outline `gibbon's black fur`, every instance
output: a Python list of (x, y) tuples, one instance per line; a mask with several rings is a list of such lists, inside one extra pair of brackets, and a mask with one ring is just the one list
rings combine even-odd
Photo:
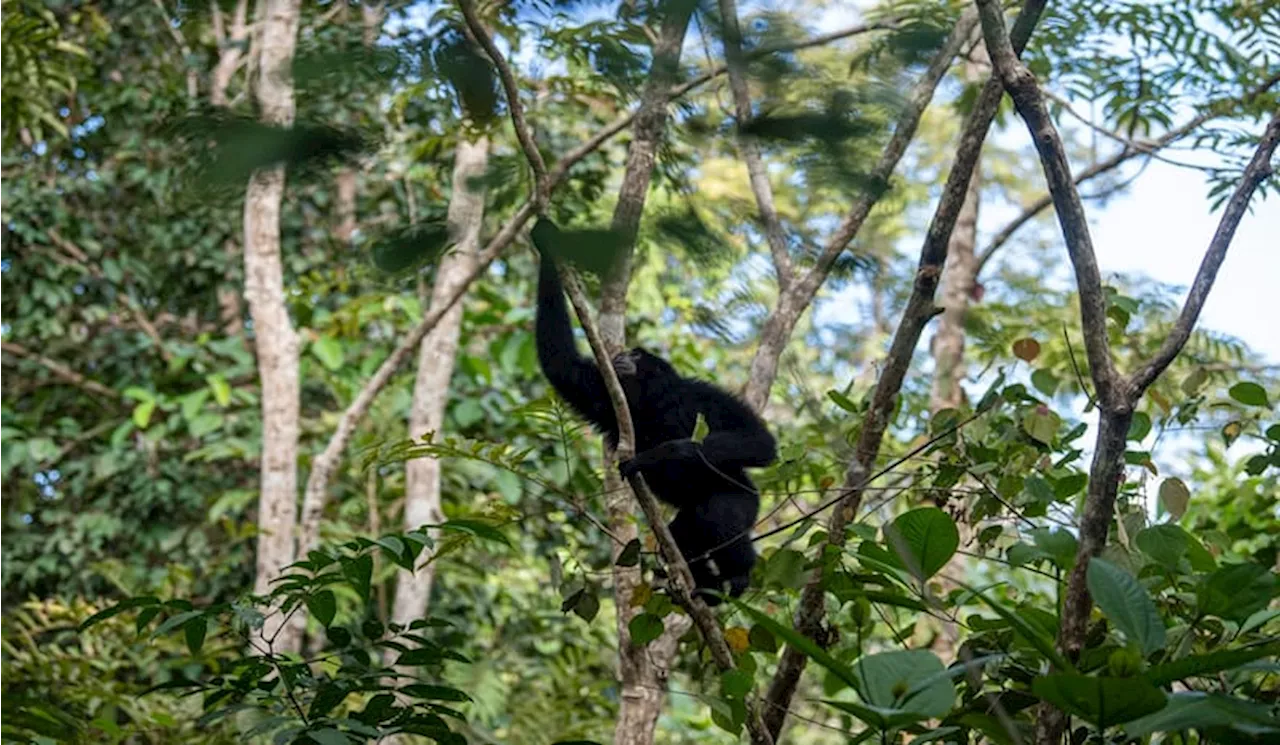
[[(707, 382), (681, 377), (666, 360), (638, 347), (619, 354), (611, 361), (623, 387), (635, 429), (637, 455), (618, 467), (624, 478), (639, 471), (657, 498), (677, 508), (678, 513), (669, 527), (682, 554), (689, 562), (698, 590), (716, 590), (737, 597), (747, 588), (756, 554), (749, 536), (759, 510), (759, 494), (744, 469), (769, 465), (776, 457), (776, 441), (753, 410), (735, 396)], [(537, 351), (543, 372), (560, 396), (615, 447), (619, 436), (615, 414), (596, 362), (578, 353), (558, 272), (545, 247), (556, 239), (559, 230), (547, 220), (540, 220), (532, 232), (541, 257), (536, 324)], [(710, 429), (700, 444), (691, 439), (700, 412)], [(719, 597), (700, 592), (709, 605), (719, 604)], [(715, 564), (696, 559), (710, 552)]]

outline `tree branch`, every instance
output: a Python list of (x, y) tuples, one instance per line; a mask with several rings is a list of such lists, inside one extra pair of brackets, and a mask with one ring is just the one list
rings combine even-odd
[(123, 401), (121, 394), (112, 389), (77, 372), (66, 365), (27, 348), (19, 344), (11, 342), (0, 342), (0, 350), (9, 354), (27, 359), (46, 369), (55, 377), (73, 386), (92, 394), (110, 399), (115, 402)]
[[(732, 654), (715, 617), (702, 599), (693, 595), (694, 579), (664, 519), (659, 504), (639, 473), (630, 476), (629, 484), (654, 533), (671, 582), (671, 590), (675, 601), (690, 614), (707, 644), (717, 666), (725, 672), (735, 667)], [(624, 392), (611, 363), (611, 356), (593, 318), (584, 292), (576, 276), (572, 272), (561, 271), (567, 293), (582, 326), (613, 405), (618, 426), (618, 439), (615, 451), (619, 462), (635, 456), (635, 441), (633, 424)], [(752, 742), (758, 745), (773, 745), (774, 740), (764, 727), (758, 708), (748, 701), (748, 725)]]
[[(791, 284), (793, 275), (787, 237), (779, 219), (768, 174), (764, 165), (759, 145), (754, 138), (739, 133), (738, 145), (745, 164), (775, 268), (779, 285), (785, 291)], [(731, 89), (735, 105), (735, 115), (739, 129), (753, 119), (753, 111), (746, 75), (746, 62), (743, 56), (741, 35), (736, 0), (719, 0), (720, 13), (722, 17), (724, 46)]]
[(477, 15), (473, 0), (459, 0), (459, 5), (471, 34), (484, 49), (497, 70), (506, 95), (509, 112), (519, 143), (534, 173), (536, 185), (534, 195), (536, 210), (540, 212), (550, 191), (546, 167), (525, 119), (524, 111), (519, 96), (519, 90), (512, 70)]
[(1280, 141), (1280, 112), (1276, 112), (1271, 119), (1249, 164), (1244, 171), (1240, 182), (1229, 200), (1190, 289), (1187, 298), (1171, 332), (1152, 359), (1142, 365), (1130, 378), (1132, 387), (1140, 394), (1164, 371), (1182, 349), (1190, 335), (1211, 289), (1241, 220), (1257, 187), (1274, 173), (1271, 159)]
[[(743, 394), (744, 400), (759, 412), (768, 400), (769, 391), (777, 375), (778, 362), (799, 318), (808, 307), (839, 256), (858, 232), (881, 195), (879, 190), (865, 192), (859, 196), (811, 269), (780, 293), (777, 304), (765, 322)], [(976, 13), (967, 9), (924, 73), (907, 96), (907, 102), (899, 116), (891, 137), (870, 175), (871, 183), (887, 185), (915, 132), (921, 117), (941, 79), (977, 23)]]
[[(993, 77), (987, 81), (965, 124), (950, 173), (923, 244), (913, 289), (861, 426), (854, 457), (847, 470), (840, 498), (827, 523), (828, 545), (843, 546), (847, 524), (859, 510), (866, 485), (874, 475), (874, 468), (901, 386), (925, 326), (936, 313), (933, 299), (945, 262), (951, 233), (962, 208), (975, 165), (1003, 94), (1000, 82)], [(808, 661), (804, 653), (788, 645), (784, 651), (766, 698), (766, 723), (775, 739), (779, 736), (801, 675)], [(828, 636), (823, 626), (826, 593), (819, 573), (805, 586), (794, 618), (795, 630), (824, 647)], [(1030, 0), (1019, 17), (1015, 31), (1019, 50), (1026, 45), (1044, 7), (1044, 0)]]
[(1106, 339), (1106, 302), (1103, 294), (1101, 277), (1082, 203), (1074, 185), (1062, 140), (1049, 115), (1034, 75), (1018, 59), (1010, 43), (999, 3), (988, 0), (978, 0), (986, 43), (994, 68), (1028, 127), (1041, 160), (1052, 199), (1059, 218), (1068, 252), (1075, 270), (1080, 300), (1086, 353), (1100, 398), (1105, 402), (1117, 400), (1119, 381)]

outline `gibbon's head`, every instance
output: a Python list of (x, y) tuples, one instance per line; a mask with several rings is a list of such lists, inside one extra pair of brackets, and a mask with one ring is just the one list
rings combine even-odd
[(638, 347), (616, 354), (611, 363), (620, 379), (637, 378), (644, 380), (675, 375), (675, 370), (667, 361), (643, 348)]

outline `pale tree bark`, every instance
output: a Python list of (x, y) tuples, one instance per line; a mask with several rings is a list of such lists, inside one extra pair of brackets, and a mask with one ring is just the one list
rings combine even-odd
[[(1174, 326), (1154, 355), (1129, 376), (1117, 370), (1107, 339), (1106, 299), (1084, 209), (1073, 179), (1060, 135), (1048, 113), (1044, 96), (1034, 74), (1019, 61), (1009, 41), (1000, 4), (994, 0), (978, 0), (985, 40), (996, 71), (1025, 124), (1037, 150), (1076, 278), (1086, 355), (1097, 396), (1099, 414), (1098, 431), (1080, 523), (1078, 550), (1062, 604), (1058, 647), (1067, 659), (1076, 659), (1083, 649), (1093, 602), (1087, 586), (1088, 563), (1105, 548), (1115, 514), (1116, 497), (1124, 478), (1126, 437), (1136, 407), (1143, 394), (1179, 354), (1191, 334), (1243, 216), (1257, 187), (1274, 172), (1271, 161), (1280, 142), (1280, 111), (1273, 114), (1247, 167), (1226, 206)], [(1058, 745), (1070, 724), (1067, 714), (1045, 702), (1036, 719), (1037, 745)]]
[[(254, 326), (254, 335), (262, 392), (262, 446), (255, 593), (264, 595), (283, 568), (294, 560), (294, 535), (297, 513), (297, 463), (300, 409), (299, 340), (288, 313), (285, 297), (281, 251), (280, 214), (285, 184), (285, 168), (281, 166), (257, 170), (249, 180), (244, 206), (245, 235), (245, 294)], [(255, 43), (259, 73), (255, 90), (263, 121), (280, 126), (290, 125), (294, 117), (294, 96), (290, 69), (295, 50), (301, 0), (263, 0)], [(280, 617), (272, 616), (263, 632), (264, 638), (275, 639), (275, 649), (296, 651), (301, 641), (292, 624), (280, 630)]]
[[(452, 195), (448, 210), (448, 220), (455, 244), (438, 265), (428, 312), (439, 309), (467, 281), (478, 261), (479, 238), (484, 216), (485, 190), (471, 190), (468, 182), (483, 175), (487, 166), (488, 140), (482, 136), (475, 143), (459, 138), (452, 178)], [(424, 337), (419, 347), (418, 364), (409, 423), (409, 435), (414, 438), (440, 432), (459, 345), (464, 303), (460, 301), (451, 304), (434, 328)], [(441, 461), (435, 458), (419, 458), (406, 462), (406, 480), (403, 524), (406, 531), (418, 529), (425, 524), (442, 522), (441, 499)], [(423, 615), (428, 605), (437, 565), (429, 560), (435, 552), (427, 551), (422, 561), (427, 562), (413, 573), (399, 572), (391, 621), (407, 625)]]
[[(928, 411), (933, 415), (945, 409), (960, 409), (966, 400), (962, 384), (966, 372), (964, 322), (977, 282), (978, 266), (975, 255), (981, 191), (981, 157), (974, 164), (966, 195), (950, 237), (941, 283), (941, 313), (930, 347), (934, 368)], [(955, 660), (957, 650), (955, 644), (959, 636), (957, 624), (949, 620), (938, 621), (925, 614), (920, 621), (927, 624), (942, 623), (941, 632), (934, 637), (931, 648), (945, 663)], [(944, 594), (956, 586), (949, 579), (963, 576), (967, 561), (965, 554), (956, 551), (938, 576)], [(956, 520), (962, 547), (970, 543), (974, 530), (962, 513)], [(963, 76), (968, 83), (980, 80), (977, 62), (972, 59), (965, 67)], [(980, 43), (973, 56), (982, 55), (983, 50)]]

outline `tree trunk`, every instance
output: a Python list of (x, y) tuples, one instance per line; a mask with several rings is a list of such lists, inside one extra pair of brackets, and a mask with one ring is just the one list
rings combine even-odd
[(964, 403), (964, 393), (961, 385), (965, 371), (965, 343), (964, 320), (976, 280), (977, 263), (975, 258), (976, 230), (979, 208), (981, 161), (975, 165), (966, 196), (950, 240), (943, 276), (941, 305), (943, 309), (931, 347), (935, 367), (930, 396), (930, 412), (934, 413), (947, 408), (957, 408)]
[[(284, 291), (280, 230), (280, 213), (285, 183), (283, 166), (256, 171), (249, 180), (244, 207), (245, 235), (245, 294), (251, 315), (262, 390), (262, 446), (255, 593), (264, 595), (283, 568), (294, 560), (294, 532), (297, 514), (297, 461), (299, 430), (299, 341), (288, 314)], [(300, 0), (264, 0), (255, 47), (260, 59), (256, 93), (263, 121), (279, 126), (293, 123), (294, 101), (290, 68), (296, 44)], [(276, 651), (297, 651), (300, 639), (292, 623), (275, 640)], [(263, 631), (265, 639), (274, 636), (282, 619), (272, 615)]]
[[(611, 226), (618, 233), (620, 250), (616, 261), (602, 281), (598, 323), (602, 339), (611, 354), (624, 347), (626, 302), (635, 242), (652, 177), (657, 147), (665, 128), (671, 87), (674, 83), (693, 4), (673, 4), (663, 19), (662, 29), (653, 50), (653, 63), (635, 118), (622, 183)], [(621, 567), (613, 564), (614, 595), (618, 623), (620, 700), (614, 745), (649, 745), (664, 704), (668, 672), (681, 636), (687, 631), (692, 620), (685, 616), (667, 616), (665, 632), (643, 648), (631, 645), (628, 624), (640, 610), (629, 603), (641, 576), (638, 567)], [(625, 543), (638, 536), (634, 499), (613, 468), (613, 453), (606, 454), (606, 488), (610, 489), (608, 503), (609, 529)], [(614, 545), (615, 559), (622, 546)]]
[[(430, 305), (432, 311), (446, 302), (468, 278), (477, 263), (480, 233), (483, 221), (485, 193), (483, 189), (474, 191), (467, 186), (470, 181), (482, 176), (487, 166), (488, 140), (483, 137), (473, 143), (459, 138), (452, 178), (452, 196), (448, 210), (448, 220), (456, 247), (444, 256), (437, 270)], [(424, 337), (419, 347), (418, 366), (409, 423), (409, 435), (415, 438), (441, 430), (450, 382), (458, 351), (464, 304), (460, 301), (451, 306), (432, 331)], [(441, 462), (434, 458), (420, 458), (406, 462), (406, 484), (403, 528), (411, 530), (444, 520), (440, 505), (441, 489)], [(413, 573), (399, 572), (391, 621), (406, 625), (424, 614), (428, 604), (436, 566), (429, 563)]]

